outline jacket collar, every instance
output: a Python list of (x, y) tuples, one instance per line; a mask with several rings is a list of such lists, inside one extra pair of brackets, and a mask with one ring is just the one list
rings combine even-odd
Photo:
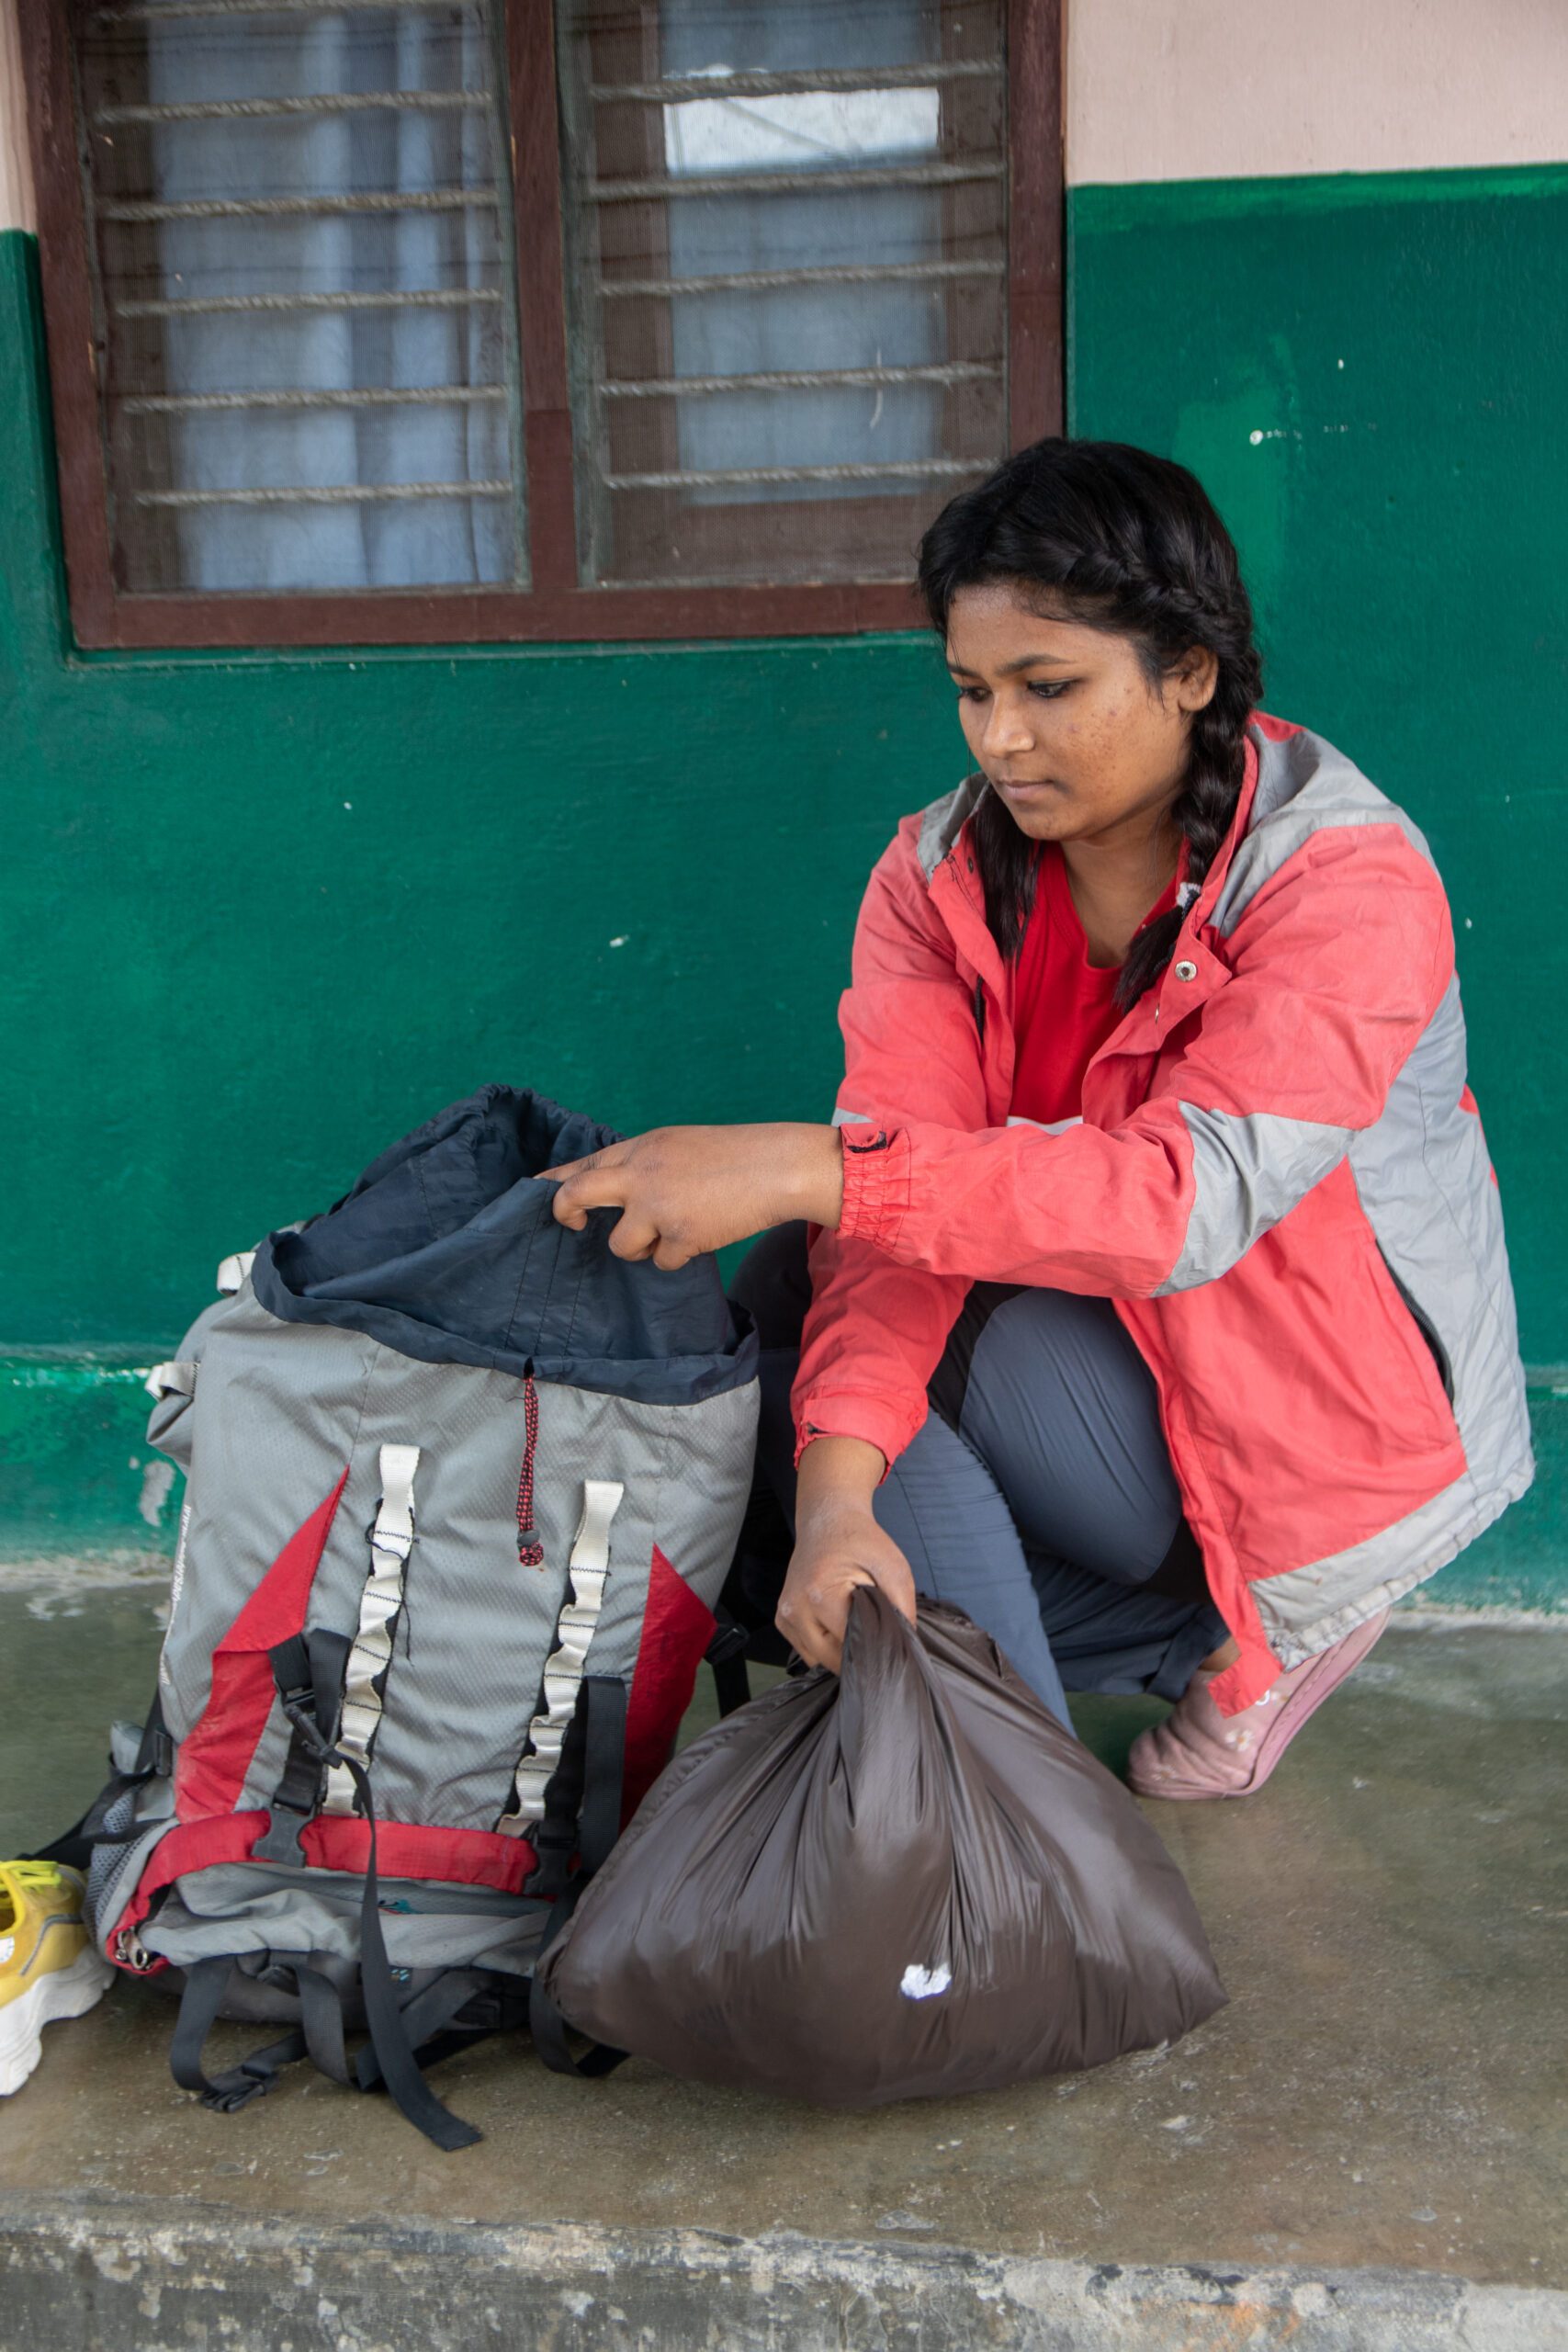
[(917, 855), (929, 887), (934, 878), (936, 868), (955, 850), (962, 831), (982, 802), (987, 787), (984, 775), (976, 772), (925, 810), (917, 841)]

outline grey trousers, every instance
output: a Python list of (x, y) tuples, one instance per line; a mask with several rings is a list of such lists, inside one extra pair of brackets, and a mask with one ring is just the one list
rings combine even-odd
[[(909, 1559), (918, 1592), (958, 1607), (992, 1636), (1019, 1673), (1062, 1722), (1068, 1722), (1065, 1690), (1180, 1696), (1200, 1661), (1225, 1640), (1228, 1628), (1208, 1598), (1199, 1552), (1186, 1526), (1158, 1417), (1154, 1382), (1109, 1302), (1051, 1290), (975, 1284), (931, 1385), (929, 1418), (874, 1497), (876, 1519)], [(758, 1469), (793, 1534), (795, 1483), (790, 1395), (810, 1292), (803, 1224), (766, 1234), (745, 1259), (731, 1291), (756, 1320), (762, 1347)]]

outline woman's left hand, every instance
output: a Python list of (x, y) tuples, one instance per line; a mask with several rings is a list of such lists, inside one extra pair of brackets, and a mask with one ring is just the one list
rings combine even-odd
[(680, 1126), (656, 1129), (543, 1173), (558, 1186), (553, 1208), (558, 1222), (581, 1231), (590, 1209), (612, 1205), (624, 1211), (609, 1239), (615, 1255), (674, 1271), (695, 1257), (794, 1218), (836, 1227), (843, 1206), (841, 1146), (837, 1129), (803, 1123), (772, 1123), (743, 1125)]

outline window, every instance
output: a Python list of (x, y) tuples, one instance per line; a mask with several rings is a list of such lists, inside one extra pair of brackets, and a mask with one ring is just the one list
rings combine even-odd
[(89, 646), (721, 636), (915, 625), (907, 582), (919, 530), (943, 496), (1060, 419), (1058, 17), (1055, 0), (29, 0), (24, 21), (68, 569), (76, 633)]

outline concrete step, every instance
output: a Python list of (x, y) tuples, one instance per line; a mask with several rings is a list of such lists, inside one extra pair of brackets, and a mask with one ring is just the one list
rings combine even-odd
[(957, 2246), (888, 2247), (775, 2233), (743, 2239), (702, 2230), (626, 2231), (569, 2223), (521, 2225), (324, 2225), (305, 2220), (236, 2223), (221, 2208), (74, 2198), (65, 2205), (14, 2199), (5, 2220), (11, 2265), (0, 2329), (3, 2352), (185, 2352), (191, 2346), (247, 2352), (1559, 2352), (1568, 2341), (1568, 2296), (1410, 2272), (1201, 2265), (1136, 2267), (980, 2254)]

